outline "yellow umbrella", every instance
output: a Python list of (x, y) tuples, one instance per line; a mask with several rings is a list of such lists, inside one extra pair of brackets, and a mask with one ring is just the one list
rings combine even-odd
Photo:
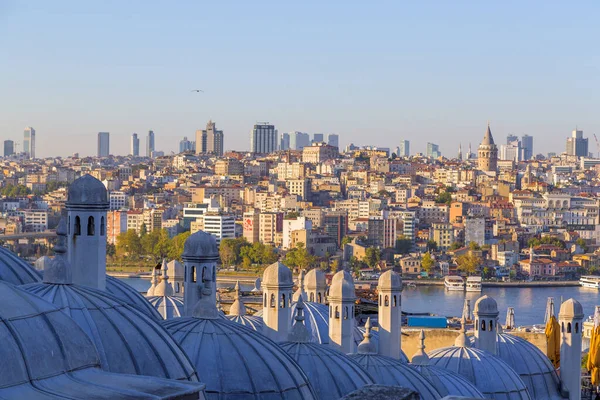
[(596, 386), (600, 385), (600, 352), (598, 348), (600, 341), (600, 325), (593, 330), (591, 339), (590, 344), (590, 349), (588, 355), (587, 369), (590, 371), (591, 377), (591, 381), (592, 385)]
[(548, 321), (546, 326), (545, 331), (547, 346), (547, 355), (550, 360), (555, 368), (558, 368), (560, 365), (560, 325), (553, 314)]
[(591, 331), (589, 348), (588, 352), (588, 356), (586, 364), (586, 369), (591, 372), (593, 368), (593, 365), (594, 353), (596, 353), (596, 328), (593, 328)]

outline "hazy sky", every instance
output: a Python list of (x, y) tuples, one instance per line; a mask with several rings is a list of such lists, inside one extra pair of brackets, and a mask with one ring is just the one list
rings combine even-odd
[[(459, 144), (476, 146), (483, 136), (488, 119), (497, 143), (504, 142), (507, 133), (534, 135), (535, 152), (564, 151), (564, 141), (576, 124), (591, 138), (590, 150), (596, 151), (592, 133), (600, 134), (600, 4), (596, 1), (516, 1), (512, 2), (456, 1), (272, 1), (55, 1), (0, 0), (0, 140), (13, 139), (21, 143), (24, 126), (31, 125), (37, 130), (37, 156), (95, 154), (97, 131), (111, 132), (111, 154), (128, 154), (130, 133), (137, 132), (142, 138), (140, 146), (144, 150), (147, 130), (155, 130), (157, 150), (175, 151), (182, 136), (190, 138), (212, 118), (225, 133), (225, 149), (249, 149), (249, 130), (256, 121), (274, 122), (279, 132), (292, 131), (339, 133), (341, 144), (396, 146), (401, 139), (410, 139), (412, 152), (424, 151), (427, 140), (439, 144), (444, 155), (455, 155)], [(205, 89), (205, 94), (190, 93), (193, 88)]]

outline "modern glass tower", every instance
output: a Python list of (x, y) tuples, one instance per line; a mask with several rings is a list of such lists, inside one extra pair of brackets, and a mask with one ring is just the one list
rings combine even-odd
[(108, 157), (109, 155), (109, 132), (99, 132), (98, 135), (97, 156), (100, 157)]
[(155, 136), (153, 131), (149, 130), (146, 142), (146, 156), (148, 157), (152, 157), (152, 154), (155, 150)]
[(136, 157), (140, 156), (139, 155), (139, 143), (140, 141), (137, 133), (133, 133), (131, 137), (131, 145), (130, 154)]
[(26, 127), (24, 131), (23, 147), (23, 151), (27, 156), (28, 158), (35, 159), (35, 130), (31, 127)]

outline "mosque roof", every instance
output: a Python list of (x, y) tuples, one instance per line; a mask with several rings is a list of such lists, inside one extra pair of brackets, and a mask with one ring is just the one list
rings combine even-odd
[(93, 342), (99, 354), (101, 367), (110, 372), (153, 376), (173, 379), (197, 381), (195, 370), (183, 351), (164, 329), (157, 322), (122, 302), (115, 297), (103, 291), (79, 285), (37, 283), (22, 286), (27, 290), (58, 306), (64, 313), (72, 318)]
[(326, 277), (324, 272), (319, 268), (313, 268), (307, 272), (304, 278), (304, 286), (305, 290), (309, 290), (326, 289), (327, 285), (326, 284)]
[(249, 315), (226, 315), (225, 317), (231, 321), (245, 326), (250, 328), (262, 334), (264, 326), (264, 322), (262, 318), (257, 316)]
[(109, 203), (107, 190), (103, 183), (89, 174), (85, 174), (77, 179), (69, 186), (68, 190), (66, 206), (69, 207), (78, 206), (90, 208), (108, 209)]
[(161, 316), (152, 304), (150, 304), (148, 300), (132, 287), (120, 279), (107, 275), (106, 278), (106, 291), (128, 305), (143, 313), (156, 321), (162, 320)]
[(215, 261), (219, 259), (219, 254), (215, 236), (201, 230), (199, 230), (188, 237), (184, 244), (184, 250), (182, 254), (182, 258), (193, 258), (202, 261), (202, 260)]
[(342, 270), (339, 271), (333, 276), (330, 288), (329, 289), (329, 299), (348, 300), (355, 300), (355, 292), (354, 283), (352, 277), (348, 271)]
[(76, 323), (57, 307), (26, 291), (4, 282), (0, 282), (0, 331), (3, 341), (0, 352), (3, 362), (0, 366), (0, 398), (71, 399), (75, 398), (98, 399), (118, 398), (141, 399), (167, 399), (197, 393), (202, 389), (202, 385), (189, 382), (179, 382), (170, 380), (109, 373), (99, 369), (99, 359), (92, 342)]
[(491, 297), (487, 295), (479, 297), (475, 303), (473, 310), (473, 314), (486, 315), (498, 315), (498, 309), (497, 302)]
[(293, 287), (293, 282), (292, 273), (290, 269), (281, 262), (277, 261), (265, 269), (263, 274), (262, 285), (267, 287), (270, 286), (286, 286)]
[(9, 250), (3, 247), (0, 247), (0, 280), (16, 285), (20, 285), (37, 282), (41, 282), (41, 275), (28, 263)]
[(456, 373), (443, 368), (431, 365), (418, 365), (410, 364), (411, 367), (416, 369), (420, 374), (422, 376), (429, 381), (441, 396), (460, 396), (468, 398), (485, 398), (485, 396), (469, 381)]
[(183, 298), (174, 296), (152, 296), (147, 298), (147, 300), (155, 309), (161, 315), (163, 319), (167, 319), (178, 318), (184, 315), (184, 305)]
[(202, 382), (206, 383), (206, 399), (226, 400), (230, 399), (251, 398), (256, 400), (267, 399), (316, 399), (314, 392), (305, 374), (292, 358), (275, 343), (266, 337), (247, 327), (222, 318), (209, 319), (193, 317), (184, 317), (165, 321), (163, 324), (190, 357)]
[(402, 290), (402, 280), (401, 275), (397, 273), (390, 269), (382, 274), (379, 278), (378, 283), (378, 288), (390, 290)]

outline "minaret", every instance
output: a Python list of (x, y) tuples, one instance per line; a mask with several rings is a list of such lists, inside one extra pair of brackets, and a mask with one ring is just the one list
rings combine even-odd
[(476, 301), (473, 312), (475, 321), (474, 329), (475, 347), (495, 355), (497, 354), (497, 329), (499, 312), (496, 301), (492, 298), (486, 295), (484, 295)]
[(357, 354), (378, 354), (377, 344), (371, 341), (372, 336), (371, 329), (372, 327), (370, 317), (366, 320), (365, 328), (365, 332), (363, 335), (363, 340), (357, 347)]
[(210, 302), (216, 307), (216, 267), (219, 255), (215, 237), (203, 231), (198, 231), (188, 237), (184, 244), (184, 250), (182, 254), (182, 258), (184, 265), (184, 316), (192, 316), (196, 305), (204, 295), (210, 296)]
[(157, 264), (157, 266), (153, 269), (152, 274), (151, 285), (149, 289), (147, 290), (146, 295), (147, 297), (154, 296), (154, 291), (159, 282), (159, 275), (160, 271)]
[(106, 285), (106, 213), (109, 208), (108, 194), (104, 185), (97, 179), (87, 174), (75, 180), (69, 187), (66, 205), (68, 220), (68, 258), (72, 268), (73, 283), (104, 290)]
[(379, 354), (391, 357), (397, 359), (401, 359), (401, 302), (402, 280), (399, 274), (390, 269), (381, 275), (378, 282), (378, 291), (379, 295), (378, 310), (379, 334)]
[(306, 301), (319, 303), (324, 304), (326, 303), (326, 292), (327, 290), (326, 277), (324, 272), (318, 268), (309, 270), (304, 279), (304, 290), (307, 296), (305, 299)]
[(271, 339), (277, 342), (282, 342), (287, 340), (290, 324), (291, 326), (291, 309), (293, 282), (292, 273), (288, 267), (278, 261), (265, 269), (262, 282), (263, 294), (263, 308), (264, 334)]
[(417, 351), (413, 356), (410, 362), (414, 365), (424, 365), (428, 364), (429, 360), (429, 358), (425, 351), (426, 346), (425, 345), (425, 335), (424, 330), (420, 330), (419, 340), (420, 344)]
[(462, 147), (462, 143), (459, 143), (458, 156), (458, 160), (461, 161), (463, 160)]
[(354, 353), (355, 349), (355, 343), (353, 337), (353, 333), (355, 326), (354, 312), (355, 294), (354, 282), (349, 272), (342, 270), (334, 274), (329, 293), (329, 342), (330, 346), (347, 354)]
[(560, 363), (560, 375), (562, 391), (564, 396), (568, 396), (568, 400), (577, 400), (581, 398), (581, 362), (582, 340), (582, 325), (584, 316), (583, 309), (580, 303), (573, 299), (569, 299), (561, 304), (560, 310), (558, 318), (561, 332)]
[(468, 161), (470, 159), (471, 159), (473, 152), (472, 154), (472, 150), (471, 143), (469, 143), (468, 151), (467, 156)]
[(496, 172), (497, 169), (498, 151), (497, 147), (494, 142), (490, 127), (488, 122), (487, 130), (485, 134), (483, 140), (479, 146), (478, 151), (478, 169), (482, 171), (489, 172)]
[(231, 306), (229, 311), (229, 315), (239, 316), (246, 315), (246, 310), (245, 306), (241, 297), (239, 281), (237, 281), (235, 287), (236, 296), (234, 301)]
[(298, 289), (294, 293), (292, 298), (293, 302), (297, 302), (299, 297), (303, 297), (306, 302), (308, 299), (307, 294), (304, 289), (305, 274), (305, 270), (301, 270), (298, 277)]

